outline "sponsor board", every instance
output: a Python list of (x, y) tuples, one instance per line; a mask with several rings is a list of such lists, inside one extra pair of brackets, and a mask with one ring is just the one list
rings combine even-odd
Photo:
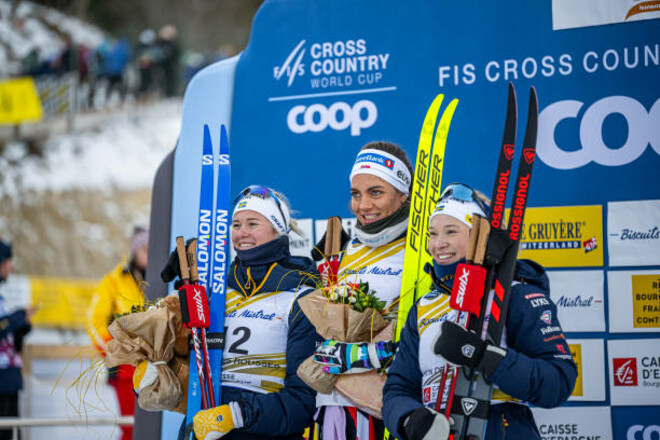
[(606, 381), (604, 363), (605, 358), (604, 343), (603, 339), (571, 339), (567, 341), (572, 355), (578, 369), (578, 377), (569, 401), (604, 401), (606, 397), (605, 390), (605, 385)]
[(637, 266), (660, 265), (660, 200), (608, 202), (608, 222), (607, 226), (609, 266)]
[(610, 407), (605, 407), (561, 407), (552, 409), (533, 408), (532, 411), (542, 440), (613, 440), (610, 418)]
[(373, 48), (369, 41), (364, 38), (354, 38), (349, 39), (330, 41), (309, 41), (305, 39), (298, 41), (295, 45), (282, 59), (282, 63), (272, 67), (273, 79), (278, 83), (282, 83), (289, 87), (297, 83), (301, 83), (308, 88), (318, 90), (361, 87), (380, 85), (387, 80), (386, 76), (390, 62), (390, 53)]
[[(351, 239), (355, 237), (355, 227), (357, 224), (356, 218), (342, 218), (342, 228), (350, 235)], [(327, 220), (315, 220), (315, 243), (318, 243), (324, 235), (326, 231), (327, 227)]]
[(292, 231), (289, 235), (290, 245), (290, 250), (292, 255), (309, 257), (314, 244), (312, 240), (314, 239), (313, 228), (313, 219), (296, 219), (297, 225), (303, 234), (303, 236), (298, 235), (297, 233)]
[(556, 30), (587, 27), (641, 20), (655, 19), (660, 18), (660, 2), (653, 0), (552, 0), (552, 7), (553, 29)]
[(660, 405), (660, 339), (643, 339), (641, 340), (611, 340), (607, 341), (609, 374), (610, 399), (613, 406), (656, 405)]
[(607, 275), (608, 281), (609, 318), (610, 332), (614, 333), (631, 332), (660, 332), (660, 271), (609, 271)]
[[(629, 164), (637, 160), (649, 148), (659, 153), (660, 146), (656, 142), (654, 129), (660, 108), (660, 100), (656, 100), (650, 108), (645, 107), (641, 102), (628, 96), (605, 96), (592, 103), (573, 100), (565, 100), (554, 102), (543, 109), (539, 115), (538, 157), (547, 165), (554, 168), (564, 170), (579, 168), (589, 164), (594, 163), (607, 167), (615, 167)], [(605, 69), (611, 67), (616, 68), (619, 64), (619, 55), (613, 48), (604, 52), (602, 61), (598, 60), (599, 54), (592, 51), (585, 53), (583, 60), (583, 69), (588, 72), (595, 72), (602, 64)], [(623, 145), (608, 144), (609, 138), (603, 133), (611, 124), (609, 116), (614, 114), (620, 115), (625, 119), (631, 134)], [(555, 138), (562, 125), (569, 121), (579, 123), (579, 140), (556, 142)], [(624, 57), (629, 52), (624, 49)]]
[(660, 439), (660, 408), (656, 407), (636, 407), (632, 408), (626, 407), (616, 407), (612, 409), (612, 424), (615, 438), (627, 440), (651, 440)]
[(604, 272), (599, 270), (589, 270), (587, 271), (547, 271), (550, 281), (550, 297), (557, 307), (557, 312), (564, 332), (605, 332), (604, 280)]
[(603, 253), (602, 206), (566, 206), (564, 207), (546, 207), (530, 208), (526, 210), (521, 241), (519, 258), (527, 258), (538, 262), (546, 267), (586, 267), (603, 265)]

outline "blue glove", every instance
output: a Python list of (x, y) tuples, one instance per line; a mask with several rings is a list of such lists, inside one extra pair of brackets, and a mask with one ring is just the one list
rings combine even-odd
[(349, 374), (361, 373), (373, 370), (379, 370), (388, 365), (393, 357), (396, 350), (396, 345), (391, 341), (372, 343), (346, 343), (333, 340), (327, 340), (314, 352), (314, 361), (324, 366), (324, 372), (332, 374), (340, 374), (344, 373)]

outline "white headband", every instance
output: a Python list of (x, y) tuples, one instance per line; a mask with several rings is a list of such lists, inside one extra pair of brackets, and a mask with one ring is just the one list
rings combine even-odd
[(404, 163), (398, 158), (390, 154), (380, 150), (372, 149), (366, 149), (359, 152), (351, 172), (349, 180), (352, 180), (355, 175), (362, 174), (368, 174), (373, 175), (382, 179), (389, 183), (401, 192), (408, 195), (411, 181), (411, 176), (410, 172)]
[(450, 198), (448, 198), (440, 201), (429, 218), (429, 224), (433, 218), (438, 215), (448, 215), (460, 221), (471, 228), (472, 224), (473, 215), (478, 214), (485, 217), (485, 214), (481, 208), (474, 202), (466, 202)]
[(290, 220), (291, 218), (289, 210), (286, 204), (280, 200), (278, 209), (278, 202), (272, 195), (264, 196), (254, 193), (250, 193), (241, 198), (237, 204), (233, 212), (232, 217), (241, 211), (250, 210), (257, 212), (266, 218), (280, 235), (288, 234), (290, 230)]

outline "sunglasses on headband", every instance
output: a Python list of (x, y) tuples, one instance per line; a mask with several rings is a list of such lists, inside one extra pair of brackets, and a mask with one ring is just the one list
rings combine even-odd
[(463, 202), (474, 202), (480, 207), (485, 214), (489, 214), (490, 208), (479, 196), (473, 188), (461, 183), (452, 183), (447, 185), (441, 194), (439, 202), (445, 199), (451, 199)]
[(244, 189), (238, 194), (233, 203), (234, 205), (239, 202), (243, 198), (252, 194), (257, 195), (263, 198), (270, 197), (274, 200), (279, 211), (285, 223), (287, 219), (282, 209), (280, 200), (271, 189), (262, 185), (250, 185)]

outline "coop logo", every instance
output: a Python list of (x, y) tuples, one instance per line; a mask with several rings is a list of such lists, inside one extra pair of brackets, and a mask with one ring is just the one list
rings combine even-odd
[(637, 365), (636, 358), (613, 358), (614, 386), (638, 386)]
[[(369, 53), (366, 39), (349, 39), (336, 41), (316, 42), (308, 46), (306, 40), (301, 40), (288, 55), (282, 64), (273, 67), (273, 76), (276, 81), (286, 78), (288, 88), (292, 85), (296, 78), (308, 76), (310, 81), (309, 85), (315, 89), (323, 89), (331, 87), (348, 87), (354, 85), (361, 85), (365, 86), (377, 84), (383, 79), (383, 74), (387, 70), (390, 53)], [(308, 62), (304, 62), (307, 57)]]
[(651, 425), (647, 426), (641, 425), (632, 425), (627, 432), (627, 440), (647, 440), (660, 439), (660, 425)]
[[(660, 99), (655, 101), (649, 111), (638, 101), (628, 96), (610, 96), (599, 100), (590, 105), (581, 113), (585, 103), (575, 100), (565, 100), (556, 102), (546, 107), (539, 115), (539, 127), (537, 152), (540, 159), (550, 167), (565, 170), (579, 168), (593, 162), (605, 166), (622, 166), (637, 160), (650, 145), (656, 154), (660, 154), (660, 136), (658, 136), (657, 123), (660, 118)], [(620, 114), (626, 120), (628, 137), (624, 144), (608, 146), (603, 137), (603, 129), (607, 130), (610, 124), (617, 123), (607, 119), (610, 114)], [(555, 134), (557, 127), (563, 120), (578, 119), (579, 113), (579, 145), (565, 145), (561, 148), (555, 141)]]
[(373, 126), (377, 119), (378, 115), (378, 110), (375, 104), (369, 100), (360, 100), (351, 106), (345, 102), (337, 102), (327, 107), (322, 104), (313, 104), (309, 106), (299, 105), (293, 107), (289, 112), (287, 116), (287, 124), (289, 128), (293, 133), (300, 134), (311, 132), (316, 133), (324, 131), (329, 127), (334, 130), (339, 131), (350, 129), (351, 136), (359, 136), (362, 130)]

